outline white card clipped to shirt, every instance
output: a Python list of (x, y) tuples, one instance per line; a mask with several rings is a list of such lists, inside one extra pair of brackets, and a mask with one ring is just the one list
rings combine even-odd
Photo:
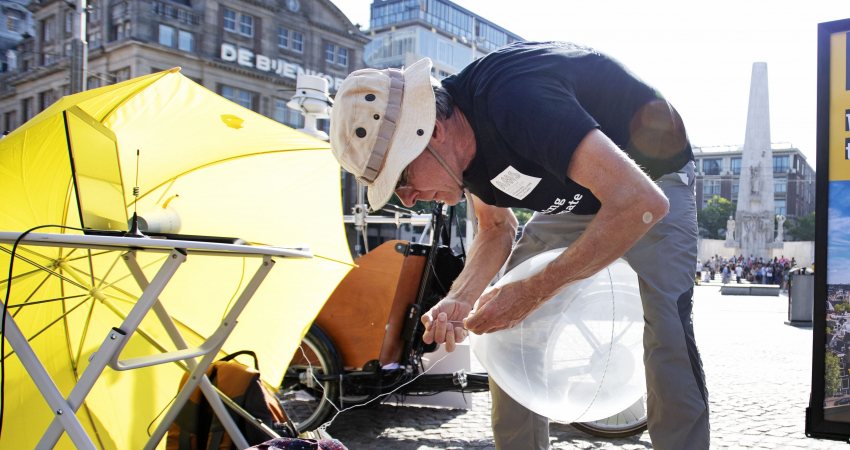
[(509, 166), (490, 181), (496, 188), (513, 197), (520, 200), (524, 199), (539, 183), (541, 178), (526, 175), (520, 172), (511, 166)]

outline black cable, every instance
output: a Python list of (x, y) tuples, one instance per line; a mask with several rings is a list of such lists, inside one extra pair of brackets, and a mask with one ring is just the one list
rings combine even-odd
[(0, 321), (0, 437), (2, 437), (3, 423), (5, 411), (5, 377), (6, 373), (5, 362), (5, 326), (8, 313), (8, 303), (11, 298), (11, 289), (15, 256), (19, 243), (29, 234), (39, 229), (53, 227), (64, 229), (70, 229), (80, 231), (84, 231), (78, 228), (60, 225), (40, 225), (31, 228), (23, 232), (15, 241), (11, 249), (6, 291), (5, 297), (3, 301), (2, 312), (2, 321)]

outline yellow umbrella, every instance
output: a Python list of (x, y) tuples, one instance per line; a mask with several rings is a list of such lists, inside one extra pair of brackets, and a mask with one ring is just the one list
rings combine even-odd
[[(350, 268), (351, 261), (342, 224), (339, 170), (327, 143), (298, 132), (218, 96), (172, 69), (63, 98), (0, 141), (0, 231), (22, 231), (40, 225), (81, 226), (68, 143), (75, 147), (75, 159), (119, 153), (120, 173), (103, 158), (103, 169), (86, 174), (91, 180), (107, 182), (97, 189), (79, 189), (88, 210), (117, 203), (143, 216), (179, 217), (180, 233), (237, 237), (268, 245), (307, 244), (318, 259), (279, 261), (241, 317), (224, 350), (252, 349), (258, 354), (264, 379), (278, 382), (301, 339), (332, 290)], [(86, 252), (81, 250), (21, 247), (14, 263), (9, 310), (62, 392), (66, 395), (111, 327), (118, 325), (140, 292), (116, 252)], [(163, 366), (118, 373), (107, 369), (77, 414), (99, 447), (122, 449), (140, 448), (175, 392), (183, 370), (174, 363)], [(233, 258), (207, 257), (186, 261), (160, 299), (189, 340), (215, 331), (231, 298), (246, 283), (254, 262)], [(6, 402), (0, 448), (33, 448), (54, 416), (7, 345), (4, 360)], [(147, 319), (125, 349), (122, 358), (173, 348), (161, 326)], [(6, 292), (10, 258), (0, 258), (0, 292)], [(159, 257), (139, 255), (139, 260), (151, 278)], [(60, 440), (60, 448), (73, 448), (67, 436)], [(120, 180), (117, 190), (109, 187), (109, 179)], [(74, 232), (55, 228), (40, 232)]]

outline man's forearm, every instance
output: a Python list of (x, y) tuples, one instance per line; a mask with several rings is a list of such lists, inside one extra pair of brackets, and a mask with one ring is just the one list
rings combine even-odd
[(454, 282), (450, 291), (450, 295), (457, 299), (471, 304), (475, 302), (484, 290), (499, 271), (509, 256), (515, 239), (516, 223), (505, 222), (481, 229), (477, 235), (468, 253), (464, 269)]

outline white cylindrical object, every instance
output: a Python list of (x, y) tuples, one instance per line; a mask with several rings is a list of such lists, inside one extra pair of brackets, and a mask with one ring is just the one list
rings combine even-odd
[(166, 208), (157, 208), (138, 216), (138, 229), (143, 232), (160, 233), (179, 233), (181, 226), (181, 220), (179, 214), (175, 209), (170, 207)]
[[(568, 423), (600, 420), (619, 413), (634, 404), (645, 392), (645, 378), (642, 356), (643, 312), (639, 294), (637, 276), (624, 260), (618, 260), (592, 277), (567, 286), (513, 328), (470, 338), (472, 349), (492, 379), (513, 399), (533, 411), (556, 421)], [(497, 282), (496, 287), (525, 278), (539, 271), (565, 250), (557, 249), (530, 258), (509, 272)]]

